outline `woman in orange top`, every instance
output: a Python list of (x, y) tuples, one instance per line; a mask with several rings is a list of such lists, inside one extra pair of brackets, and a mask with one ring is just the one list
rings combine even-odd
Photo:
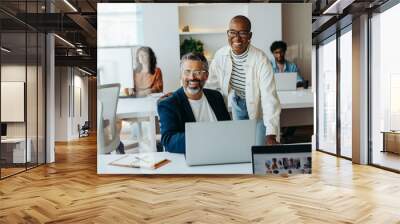
[(141, 47), (137, 50), (136, 59), (137, 67), (135, 68), (133, 76), (134, 82), (134, 90), (136, 97), (143, 97), (148, 95), (152, 93), (158, 93), (163, 92), (163, 85), (161, 69), (156, 67), (157, 63), (156, 57), (153, 51), (150, 47)]

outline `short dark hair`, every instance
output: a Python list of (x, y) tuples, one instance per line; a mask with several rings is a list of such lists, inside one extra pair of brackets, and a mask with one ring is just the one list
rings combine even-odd
[(182, 71), (182, 66), (184, 61), (189, 60), (195, 61), (199, 61), (203, 63), (203, 69), (207, 71), (208, 71), (208, 62), (205, 56), (201, 53), (194, 52), (190, 52), (182, 56), (180, 66)]
[(285, 53), (287, 49), (287, 44), (283, 41), (276, 41), (271, 44), (270, 49), (272, 53), (276, 50), (278, 49), (282, 49)]
[(234, 21), (235, 20), (240, 20), (244, 21), (249, 29), (247, 30), (250, 31), (251, 31), (251, 23), (249, 19), (245, 16), (241, 15), (236, 15), (238, 16), (233, 17), (230, 22), (230, 23)]
[(141, 51), (147, 53), (147, 54), (149, 58), (149, 67), (148, 69), (150, 74), (155, 74), (156, 67), (157, 63), (157, 60), (154, 52), (150, 47), (145, 46), (138, 48), (138, 50), (136, 52), (136, 59), (137, 67), (136, 67), (134, 72), (137, 73), (138, 73), (143, 70), (142, 65), (139, 61), (139, 52)]

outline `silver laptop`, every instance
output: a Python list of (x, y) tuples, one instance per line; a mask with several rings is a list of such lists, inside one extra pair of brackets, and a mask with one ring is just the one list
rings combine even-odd
[(255, 145), (260, 145), (264, 138), (261, 137), (260, 130), (259, 126), (263, 124), (259, 122), (257, 125), (256, 120), (241, 120), (239, 121), (200, 122), (189, 123), (185, 123), (186, 161), (189, 166), (196, 165), (226, 164), (231, 163), (240, 163), (251, 162), (251, 147)]
[(297, 73), (295, 72), (291, 72), (289, 73), (275, 73), (275, 80), (277, 91), (287, 91), (296, 90), (297, 78)]

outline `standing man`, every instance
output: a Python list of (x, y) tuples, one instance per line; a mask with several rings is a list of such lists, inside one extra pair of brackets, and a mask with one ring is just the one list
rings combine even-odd
[(221, 91), (226, 99), (229, 95), (231, 98), (233, 119), (237, 120), (252, 119), (263, 119), (263, 123), (265, 128), (265, 144), (277, 144), (276, 136), (279, 134), (280, 103), (277, 95), (271, 63), (263, 51), (252, 46), (250, 42), (252, 36), (250, 20), (246, 16), (239, 15), (231, 19), (227, 33), (229, 46), (225, 46), (217, 51), (210, 66), (210, 75), (207, 87), (217, 89)]
[(297, 74), (297, 82), (303, 82), (304, 80), (300, 74), (299, 73), (298, 67), (294, 63), (290, 62), (285, 59), (286, 49), (287, 51), (287, 45), (285, 42), (281, 41), (274, 41), (270, 47), (271, 52), (273, 55), (275, 60), (272, 63), (272, 65), (274, 73), (292, 72), (296, 72)]

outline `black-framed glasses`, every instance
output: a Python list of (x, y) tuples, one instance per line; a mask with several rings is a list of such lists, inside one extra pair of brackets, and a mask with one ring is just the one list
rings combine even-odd
[(184, 76), (190, 76), (191, 74), (195, 77), (200, 78), (207, 74), (209, 72), (205, 70), (194, 70), (186, 69), (184, 70), (183, 71)]
[(239, 31), (231, 30), (227, 30), (227, 33), (229, 37), (235, 37), (239, 35), (241, 38), (245, 38), (249, 37), (250, 33), (249, 31)]

